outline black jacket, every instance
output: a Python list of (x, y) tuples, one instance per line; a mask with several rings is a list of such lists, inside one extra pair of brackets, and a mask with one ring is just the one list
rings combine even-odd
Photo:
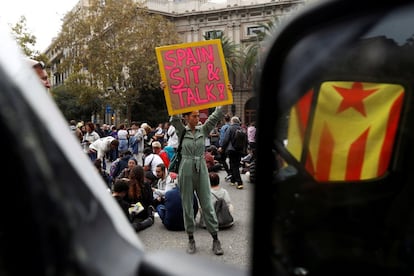
[(235, 124), (231, 124), (227, 129), (225, 133), (223, 141), (223, 145), (222, 147), (225, 151), (226, 152), (231, 151), (235, 151), (235, 150), (231, 142), (237, 129), (239, 129), (241, 128), (240, 124), (236, 123)]

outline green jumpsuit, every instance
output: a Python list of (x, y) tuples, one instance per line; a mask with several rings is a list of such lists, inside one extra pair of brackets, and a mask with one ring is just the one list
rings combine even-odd
[(194, 216), (193, 203), (194, 190), (199, 200), (202, 209), (206, 227), (210, 234), (218, 233), (218, 223), (214, 208), (211, 203), (211, 196), (209, 178), (207, 166), (204, 158), (205, 148), (205, 139), (218, 122), (220, 122), (224, 116), (221, 107), (216, 107), (215, 111), (210, 115), (203, 125), (196, 126), (194, 135), (189, 127), (184, 125), (181, 120), (181, 116), (175, 115), (170, 118), (171, 123), (175, 128), (179, 138), (183, 130), (187, 130), (183, 138), (181, 151), (182, 155), (182, 159), (179, 167), (178, 178), (178, 184), (180, 188), (183, 210), (185, 230), (189, 234), (194, 233), (196, 224)]

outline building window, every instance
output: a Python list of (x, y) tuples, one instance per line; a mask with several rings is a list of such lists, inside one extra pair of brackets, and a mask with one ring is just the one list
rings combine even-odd
[(219, 38), (223, 36), (224, 34), (224, 32), (220, 30), (212, 30), (214, 31), (209, 31), (205, 32), (205, 38), (206, 40)]
[(253, 16), (251, 17), (256, 16), (262, 16), (262, 13), (260, 12), (253, 12), (249, 14), (251, 15), (249, 16)]
[(265, 29), (264, 26), (254, 26), (252, 27), (248, 27), (247, 30), (247, 35), (251, 35), (253, 36), (258, 34), (259, 33), (265, 33)]
[(208, 21), (217, 21), (220, 19), (217, 17), (211, 17), (206, 20)]

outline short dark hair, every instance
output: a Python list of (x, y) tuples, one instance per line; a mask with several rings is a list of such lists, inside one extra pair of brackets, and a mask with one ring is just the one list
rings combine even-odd
[(207, 150), (207, 151), (213, 153), (211, 154), (216, 155), (218, 152), (218, 150), (216, 146), (214, 145), (212, 145), (208, 147)]
[(129, 158), (132, 154), (130, 150), (126, 150), (124, 151), (120, 151), (119, 154), (120, 157), (124, 157), (129, 156)]
[(138, 163), (136, 159), (132, 157), (133, 158), (129, 158), (128, 161), (130, 160), (134, 161), (137, 166), (138, 164)]
[(156, 167), (160, 167), (162, 169), (160, 170), (165, 170), (166, 168), (165, 164), (163, 163), (159, 163), (159, 165), (158, 163)]
[(95, 124), (93, 122), (89, 121), (87, 122), (86, 122), (85, 126), (88, 126), (91, 130), (95, 130)]
[(123, 192), (128, 192), (129, 188), (129, 184), (127, 180), (123, 179), (117, 179), (114, 184), (113, 191), (118, 193)]
[(144, 147), (144, 152), (142, 152), (146, 155), (153, 153), (152, 148), (148, 147), (146, 147), (145, 149)]
[(218, 186), (220, 182), (220, 178), (218, 174), (214, 172), (210, 172), (209, 174), (210, 184), (212, 187)]

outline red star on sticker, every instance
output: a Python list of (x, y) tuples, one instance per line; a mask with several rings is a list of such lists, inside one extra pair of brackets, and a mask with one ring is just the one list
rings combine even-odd
[(352, 108), (361, 113), (365, 118), (366, 114), (365, 109), (363, 101), (364, 99), (377, 91), (379, 89), (365, 90), (363, 89), (363, 85), (359, 82), (354, 82), (351, 88), (345, 88), (341, 87), (333, 86), (334, 88), (343, 98), (339, 107), (336, 113), (339, 113), (349, 108)]

